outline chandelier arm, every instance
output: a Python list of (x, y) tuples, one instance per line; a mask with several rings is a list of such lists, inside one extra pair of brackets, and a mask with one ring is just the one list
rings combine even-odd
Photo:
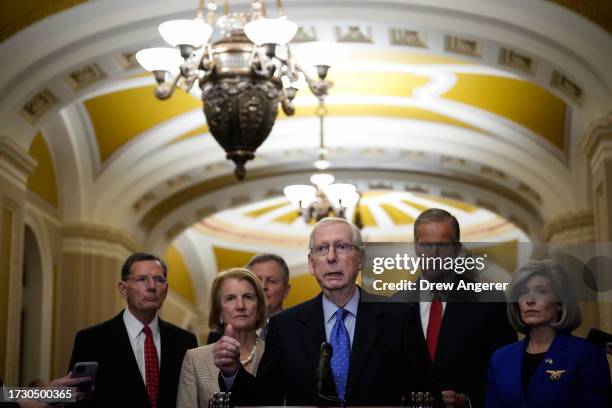
[(280, 97), (280, 101), (283, 112), (288, 116), (294, 115), (295, 111), (295, 107), (292, 102), (287, 96), (284, 91), (282, 92)]
[(158, 86), (155, 90), (155, 95), (158, 99), (163, 100), (167, 99), (172, 96), (173, 93), (177, 86), (179, 80), (183, 75), (179, 72), (169, 81), (163, 83)]

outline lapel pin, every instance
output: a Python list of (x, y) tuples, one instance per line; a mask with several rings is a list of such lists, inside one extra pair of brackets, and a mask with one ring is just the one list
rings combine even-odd
[(546, 373), (549, 375), (549, 379), (552, 381), (556, 381), (560, 380), (563, 373), (565, 373), (565, 370), (546, 370)]
[(552, 358), (546, 358), (545, 361), (546, 364), (553, 364), (554, 362)]

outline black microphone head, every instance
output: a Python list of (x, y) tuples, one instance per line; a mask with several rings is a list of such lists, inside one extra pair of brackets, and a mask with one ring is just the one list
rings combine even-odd
[(327, 358), (331, 358), (333, 354), (333, 348), (331, 344), (327, 342), (323, 342), (321, 345), (320, 354), (321, 357), (325, 356)]

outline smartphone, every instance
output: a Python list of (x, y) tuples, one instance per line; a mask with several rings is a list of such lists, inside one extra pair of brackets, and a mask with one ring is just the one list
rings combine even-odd
[(98, 368), (98, 361), (90, 361), (88, 362), (77, 362), (74, 366), (72, 372), (71, 377), (90, 377), (92, 380), (83, 382), (77, 385), (78, 391), (86, 393), (90, 392), (95, 379)]

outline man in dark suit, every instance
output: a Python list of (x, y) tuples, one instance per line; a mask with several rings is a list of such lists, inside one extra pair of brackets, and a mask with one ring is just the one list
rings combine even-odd
[[(502, 346), (516, 341), (517, 337), (506, 316), (506, 307), (502, 293), (487, 293), (488, 297), (497, 298), (498, 302), (484, 302), (477, 293), (468, 291), (437, 292), (428, 291), (405, 292), (399, 293), (397, 297), (409, 301), (408, 307), (411, 317), (412, 331), (418, 334), (419, 338), (420, 361), (424, 366), (429, 375), (433, 392), (441, 394), (444, 406), (448, 408), (459, 407), (467, 407), (478, 408), (483, 406), (486, 387), (488, 362), (493, 351)], [(414, 237), (417, 254), (433, 258), (458, 257), (461, 248), (459, 224), (454, 216), (442, 209), (428, 209), (419, 215), (414, 226)], [(451, 282), (456, 285), (460, 280), (471, 281), (467, 278), (453, 271), (446, 271), (441, 268), (421, 268), (421, 279), (436, 283)]]
[(155, 408), (175, 407), (179, 376), (184, 355), (188, 349), (197, 347), (197, 340), (193, 334), (160, 319), (157, 314), (165, 299), (168, 291), (167, 270), (165, 263), (155, 255), (143, 253), (135, 253), (126, 260), (122, 268), (121, 277), (118, 287), (122, 296), (127, 302), (127, 308), (110, 320), (78, 332), (76, 336), (70, 364), (71, 370), (77, 362), (97, 361), (99, 366), (91, 399), (81, 403), (85, 406), (98, 407), (120, 406)]
[[(228, 335), (228, 331), (214, 347), (215, 364), (221, 369), (220, 384), (222, 389), (230, 389), (237, 405), (318, 405), (323, 401), (319, 394), (324, 394), (328, 401), (342, 402), (346, 405), (399, 405), (407, 389), (406, 378), (410, 367), (407, 346), (407, 315), (399, 303), (390, 304), (358, 288), (355, 282), (364, 258), (360, 231), (347, 221), (337, 218), (327, 218), (320, 221), (311, 232), (308, 260), (310, 273), (317, 279), (322, 291), (317, 297), (278, 314), (270, 319), (265, 351), (259, 366), (256, 378), (246, 372), (239, 362), (239, 343)], [(321, 344), (327, 341), (334, 347), (330, 365), (331, 377), (319, 379), (317, 375)]]

